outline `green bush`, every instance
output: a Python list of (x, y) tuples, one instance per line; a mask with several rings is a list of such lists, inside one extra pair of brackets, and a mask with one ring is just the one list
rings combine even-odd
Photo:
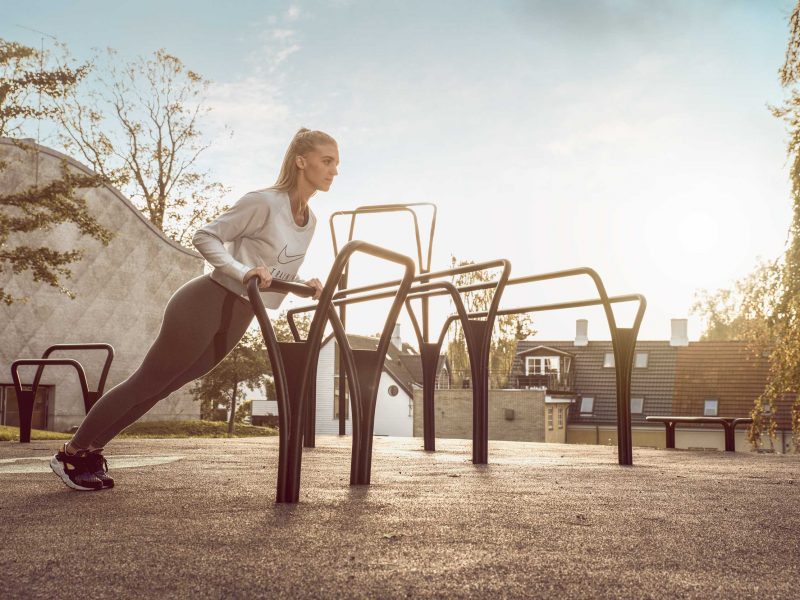
[[(193, 420), (189, 421), (144, 421), (135, 423), (127, 428), (119, 437), (153, 438), (215, 437), (229, 437), (227, 430), (228, 424), (223, 421), (214, 421)], [(236, 423), (235, 432), (232, 437), (248, 437), (273, 436), (278, 434), (277, 429), (266, 427), (260, 427)]]
[[(66, 440), (71, 438), (71, 434), (66, 433), (33, 429), (31, 432), (31, 440)], [(19, 428), (17, 427), (0, 425), (0, 441), (19, 441)]]
[[(120, 436), (124, 438), (178, 438), (201, 437), (209, 438), (224, 437), (250, 437), (273, 436), (278, 434), (277, 428), (261, 427), (242, 424), (237, 424), (233, 436), (227, 435), (227, 422), (213, 421), (191, 420), (189, 421), (144, 421), (135, 423), (127, 428)], [(70, 433), (38, 430), (33, 429), (31, 435), (31, 440), (66, 440), (72, 437)], [(0, 441), (19, 441), (19, 427), (0, 426)]]

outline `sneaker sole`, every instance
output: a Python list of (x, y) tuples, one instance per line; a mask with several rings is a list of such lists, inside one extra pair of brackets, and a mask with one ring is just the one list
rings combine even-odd
[(91, 488), (78, 485), (72, 481), (66, 473), (60, 461), (54, 456), (49, 463), (52, 470), (66, 485), (72, 489), (80, 491), (95, 491), (99, 489), (103, 489), (102, 487), (98, 488)]

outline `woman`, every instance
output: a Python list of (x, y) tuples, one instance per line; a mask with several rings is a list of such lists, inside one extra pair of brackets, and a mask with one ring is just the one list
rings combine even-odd
[[(94, 405), (73, 437), (51, 460), (51, 469), (72, 489), (87, 491), (113, 487), (102, 452), (107, 443), (169, 394), (212, 370), (236, 345), (245, 333), (254, 315), (247, 296), (246, 284), (253, 276), (260, 278), (260, 290), (267, 290), (273, 278), (299, 282), (297, 273), (313, 235), (316, 219), (307, 204), (316, 191), (327, 191), (338, 172), (339, 155), (336, 141), (324, 132), (299, 129), (287, 149), (277, 182), (270, 188), (246, 194), (228, 211), (194, 234), (193, 245), (214, 268), (212, 273), (195, 278), (181, 287), (168, 301), (159, 334), (137, 371), (107, 393)], [(261, 292), (266, 307), (277, 308), (285, 295)], [(304, 282), (317, 289), (314, 298), (319, 298), (323, 286), (317, 278)]]

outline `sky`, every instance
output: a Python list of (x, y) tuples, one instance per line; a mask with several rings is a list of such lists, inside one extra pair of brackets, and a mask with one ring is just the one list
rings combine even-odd
[[(325, 278), (333, 258), (328, 220), (332, 212), (370, 203), (433, 202), (438, 207), (432, 269), (447, 268), (451, 255), (466, 260), (510, 259), (513, 277), (588, 265), (599, 273), (610, 295), (642, 293), (648, 304), (639, 339), (670, 339), (670, 318), (689, 318), (689, 338), (697, 340), (703, 323), (689, 312), (697, 290), (727, 287), (751, 271), (759, 259), (775, 259), (784, 249), (791, 212), (785, 128), (768, 110), (786, 97), (777, 80), (788, 37), (789, 0), (636, 2), (623, 0), (373, 1), (364, 0), (135, 2), (29, 0), (23, 2), (4, 1), (0, 37), (38, 47), (43, 32), (65, 42), (76, 57), (88, 57), (93, 47), (114, 47), (125, 60), (164, 48), (211, 81), (206, 104), (212, 109), (201, 128), (212, 144), (202, 159), (212, 178), (232, 188), (227, 201), (274, 182), (287, 143), (300, 126), (324, 130), (338, 139), (341, 171), (330, 191), (311, 198), (318, 225), (302, 274)], [(596, 294), (584, 279), (509, 287), (501, 306), (522, 306), (592, 297)], [(574, 338), (576, 318), (589, 318), (589, 339), (610, 339), (601, 310), (577, 309), (534, 315), (538, 340)], [(410, 219), (366, 217), (356, 230), (356, 237), (414, 255), (415, 249)], [(395, 278), (398, 269), (361, 258), (353, 262), (352, 284)], [(351, 329), (361, 334), (378, 332), (385, 305), (351, 310)], [(440, 323), (449, 306), (442, 301), (433, 305), (434, 324)], [(617, 325), (630, 326), (633, 311), (621, 306)], [(403, 338), (411, 342), (411, 327), (403, 319)], [(423, 230), (430, 218), (420, 211)]]

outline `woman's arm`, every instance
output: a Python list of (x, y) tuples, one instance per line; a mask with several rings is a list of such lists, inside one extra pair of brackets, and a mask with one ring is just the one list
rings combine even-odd
[(230, 255), (224, 247), (224, 243), (233, 241), (238, 238), (250, 236), (259, 230), (266, 222), (269, 212), (269, 205), (259, 194), (251, 192), (242, 197), (227, 211), (210, 223), (197, 230), (193, 237), (192, 242), (195, 247), (208, 262), (223, 273), (243, 283), (246, 276), (254, 267), (243, 264)]

